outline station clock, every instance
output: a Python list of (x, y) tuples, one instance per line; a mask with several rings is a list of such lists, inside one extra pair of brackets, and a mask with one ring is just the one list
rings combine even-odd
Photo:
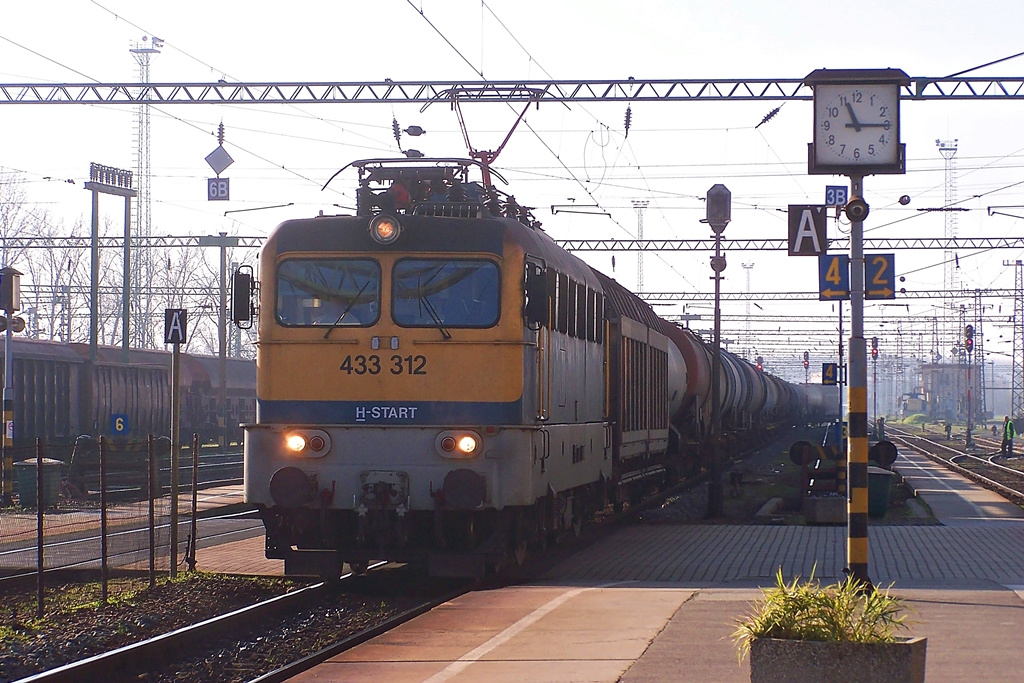
[(812, 142), (809, 146), (809, 173), (861, 176), (873, 174), (905, 174), (905, 147), (900, 140), (900, 89), (910, 81), (903, 71), (892, 69), (833, 70), (823, 69), (813, 72), (803, 82), (813, 88), (814, 129)]

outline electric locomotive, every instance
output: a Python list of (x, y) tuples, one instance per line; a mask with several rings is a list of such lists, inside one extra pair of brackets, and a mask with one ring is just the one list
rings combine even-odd
[[(286, 574), (338, 575), (344, 562), (361, 572), (372, 558), (424, 564), (434, 575), (479, 575), (507, 560), (522, 561), (528, 546), (542, 547), (557, 534), (577, 532), (588, 514), (610, 502), (619, 505), (678, 475), (687, 443), (701, 439), (708, 397), (690, 392), (685, 345), (645, 302), (559, 247), (525, 208), (489, 183), (494, 171), (482, 166), (483, 185), (469, 181), (476, 161), (456, 159), (373, 159), (353, 163), (359, 174), (356, 215), (289, 220), (279, 225), (262, 246), (259, 287), (247, 273), (235, 273), (234, 318), (243, 325), (252, 318), (251, 293), (258, 292), (257, 421), (245, 425), (245, 499), (257, 507), (266, 527), (266, 557), (284, 559)], [(796, 405), (782, 402), (774, 379), (743, 379), (742, 359), (723, 365), (726, 413), (748, 427), (750, 411), (763, 410), (770, 397), (787, 416)], [(709, 370), (691, 380), (705, 386)]]

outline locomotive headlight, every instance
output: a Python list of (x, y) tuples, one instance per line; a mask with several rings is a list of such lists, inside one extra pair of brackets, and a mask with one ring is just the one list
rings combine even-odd
[(481, 454), (483, 442), (478, 433), (467, 430), (447, 430), (438, 434), (435, 440), (435, 447), (438, 454), (445, 458), (471, 458)]
[(377, 242), (384, 245), (391, 244), (396, 241), (401, 233), (401, 225), (395, 217), (385, 214), (379, 214), (370, 221), (369, 226), (369, 231), (372, 238)]
[(284, 447), (290, 454), (313, 458), (322, 457), (329, 452), (331, 445), (329, 434), (322, 430), (306, 429), (288, 430), (284, 435)]

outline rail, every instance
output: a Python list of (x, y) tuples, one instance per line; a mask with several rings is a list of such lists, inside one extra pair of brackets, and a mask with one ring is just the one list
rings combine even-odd
[[(886, 430), (891, 434), (893, 439), (899, 440), (905, 447), (912, 448), (934, 461), (994, 492), (999, 494), (1019, 505), (1024, 505), (1024, 471), (990, 461), (996, 454), (982, 457), (934, 440), (924, 435), (916, 434), (887, 425)], [(966, 467), (958, 462), (959, 459), (966, 459), (975, 464), (970, 467)]]

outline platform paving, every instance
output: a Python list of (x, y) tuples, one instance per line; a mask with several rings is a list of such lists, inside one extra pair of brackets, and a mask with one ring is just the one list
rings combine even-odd
[(986, 526), (996, 522), (1024, 523), (1024, 510), (995, 493), (981, 487), (925, 456), (905, 450), (900, 452), (893, 469), (901, 474), (916, 494), (927, 503), (933, 515), (945, 526)]
[[(749, 661), (740, 662), (730, 633), (780, 567), (786, 577), (815, 575), (827, 584), (844, 578), (846, 527), (694, 525), (631, 526), (572, 556), (533, 585), (467, 594), (293, 679), (301, 682), (454, 681), (625, 683), (676, 681), (700, 683), (736, 683), (749, 680)], [(938, 467), (922, 456), (901, 456), (896, 465), (942, 524), (910, 526), (872, 524), (869, 528), (869, 578), (905, 600), (910, 610), (911, 634), (928, 638), (926, 680), (930, 683), (997, 683), (1024, 680), (1024, 515), (1019, 508)]]

